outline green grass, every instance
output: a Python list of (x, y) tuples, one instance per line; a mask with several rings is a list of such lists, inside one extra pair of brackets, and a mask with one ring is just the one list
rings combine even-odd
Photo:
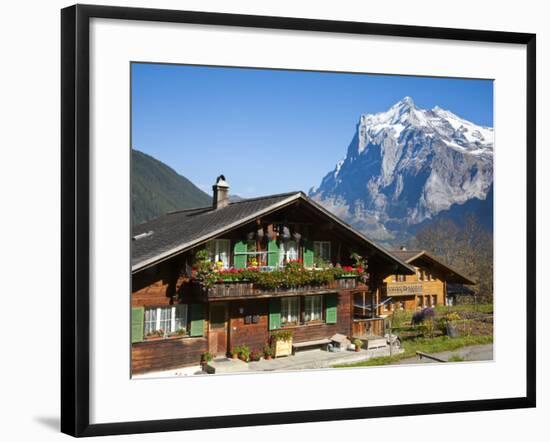
[(447, 336), (441, 336), (433, 338), (419, 338), (408, 341), (404, 341), (402, 346), (405, 352), (399, 355), (402, 358), (415, 356), (417, 351), (428, 353), (436, 353), (446, 351), (452, 351), (462, 347), (473, 345), (489, 344), (493, 342), (493, 336), (463, 336), (455, 338), (450, 338)]
[(493, 342), (493, 336), (466, 336), (455, 338), (450, 338), (447, 336), (440, 336), (432, 339), (428, 338), (418, 338), (403, 342), (403, 346), (404, 352), (400, 354), (390, 357), (388, 356), (375, 358), (350, 364), (340, 364), (332, 366), (338, 368), (363, 367), (372, 366), (389, 365), (402, 359), (416, 356), (416, 351), (419, 351), (431, 354), (446, 351), (452, 351), (466, 346), (488, 344)]
[(448, 362), (460, 362), (464, 361), (464, 358), (459, 355), (455, 355), (457, 354), (453, 355), (448, 358)]

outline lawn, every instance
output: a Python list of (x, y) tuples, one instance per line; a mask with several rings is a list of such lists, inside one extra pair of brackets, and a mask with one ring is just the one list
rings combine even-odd
[(348, 364), (339, 364), (332, 367), (336, 368), (362, 367), (371, 366), (389, 365), (396, 362), (401, 359), (414, 357), (417, 351), (428, 353), (436, 353), (444, 351), (453, 351), (465, 346), (476, 345), (489, 344), (493, 342), (493, 335), (486, 335), (484, 336), (464, 336), (456, 338), (450, 338), (446, 336), (441, 336), (433, 338), (420, 338), (403, 341), (403, 346), (404, 352), (391, 357), (390, 356), (374, 358), (364, 361)]
[(402, 348), (404, 352), (398, 355), (374, 358), (368, 360), (350, 364), (335, 365), (335, 367), (358, 367), (388, 365), (396, 362), (401, 359), (415, 357), (417, 350), (429, 354), (447, 351), (453, 351), (466, 346), (488, 344), (493, 343), (493, 304), (479, 304), (473, 305), (439, 306), (435, 308), (435, 322), (450, 312), (457, 312), (461, 319), (453, 322), (461, 336), (454, 338), (442, 335), (440, 330), (436, 330), (433, 337), (423, 337), (422, 327), (411, 326), (411, 319), (414, 312), (406, 311), (396, 311), (391, 321), (392, 325), (392, 333), (399, 335), (402, 341)]

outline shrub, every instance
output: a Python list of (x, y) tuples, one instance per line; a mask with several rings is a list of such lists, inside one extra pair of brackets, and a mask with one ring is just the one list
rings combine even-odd
[(261, 358), (262, 354), (259, 350), (255, 350), (250, 353), (250, 360), (253, 361), (259, 361)]
[(288, 330), (280, 330), (282, 331), (277, 331), (273, 333), (272, 332), (271, 338), (272, 342), (282, 341), (286, 341), (291, 340), (293, 336), (292, 331)]
[(266, 344), (263, 349), (264, 355), (265, 357), (274, 356), (274, 351), (272, 347)]
[(244, 345), (240, 347), (240, 350), (239, 355), (242, 360), (246, 362), (250, 359), (250, 350), (248, 346)]

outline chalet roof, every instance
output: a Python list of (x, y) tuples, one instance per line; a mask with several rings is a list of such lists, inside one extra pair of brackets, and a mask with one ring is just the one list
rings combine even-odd
[(268, 214), (300, 200), (309, 204), (355, 235), (358, 240), (377, 250), (390, 261), (395, 262), (400, 270), (406, 273), (413, 273), (414, 269), (382, 247), (374, 243), (364, 235), (309, 198), (302, 192), (285, 193), (235, 201), (222, 208), (214, 209), (210, 206), (201, 208), (183, 210), (171, 212), (148, 222), (134, 226), (133, 232), (132, 251), (132, 272), (143, 269), (177, 254), (195, 247), (254, 220), (258, 217)]
[(447, 282), (458, 284), (468, 284), (473, 285), (477, 283), (468, 277), (461, 274), (451, 267), (443, 262), (440, 258), (437, 258), (430, 254), (425, 250), (396, 250), (390, 252), (395, 256), (405, 262), (413, 265), (423, 258), (432, 263), (436, 266), (444, 270), (447, 275)]

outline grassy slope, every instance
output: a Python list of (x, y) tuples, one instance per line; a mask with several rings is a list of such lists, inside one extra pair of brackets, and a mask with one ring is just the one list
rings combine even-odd
[(132, 216), (134, 224), (138, 224), (159, 216), (169, 211), (188, 208), (207, 206), (211, 204), (211, 197), (196, 186), (186, 178), (180, 175), (165, 164), (148, 155), (136, 150), (132, 150)]

